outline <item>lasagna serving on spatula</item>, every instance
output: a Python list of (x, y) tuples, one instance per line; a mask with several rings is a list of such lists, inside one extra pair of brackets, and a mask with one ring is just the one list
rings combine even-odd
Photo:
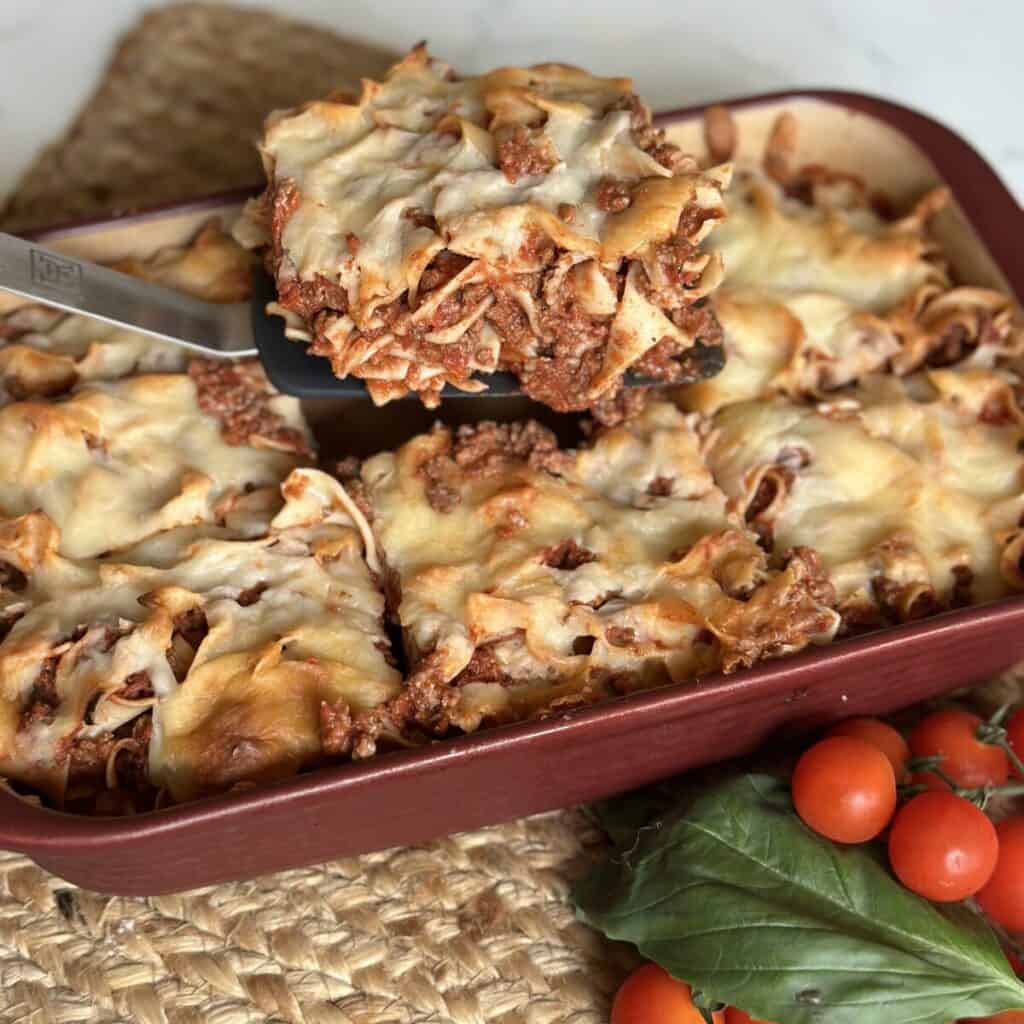
[(688, 382), (720, 369), (720, 330), (704, 300), (722, 278), (721, 259), (700, 245), (724, 216), (722, 193), (732, 173), (726, 164), (703, 171), (658, 131), (627, 78), (599, 78), (564, 64), (499, 69), (478, 77), (462, 77), (418, 47), (380, 82), (365, 81), (359, 97), (335, 96), (269, 117), (262, 147), (269, 185), (237, 232), (249, 245), (263, 245), (289, 335), (329, 361), (337, 377), (360, 376), (379, 405), (412, 391), (435, 407), (446, 383), (466, 391), (483, 391), (490, 371), (513, 371), (526, 394), (560, 411), (585, 409), (616, 392), (627, 369), (666, 381)]

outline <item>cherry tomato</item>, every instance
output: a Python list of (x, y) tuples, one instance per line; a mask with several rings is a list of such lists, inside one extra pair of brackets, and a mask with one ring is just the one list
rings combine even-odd
[(1024, 817), (1006, 818), (995, 827), (999, 842), (998, 860), (992, 876), (976, 898), (984, 912), (1010, 932), (1024, 932)]
[(888, 845), (890, 863), (895, 874), (908, 889), (934, 902), (950, 902), (962, 900), (978, 892), (987, 883), (996, 867), (999, 845), (995, 827), (987, 816), (971, 802), (948, 791), (933, 791), (915, 796), (898, 811), (893, 820)]
[(725, 1024), (765, 1024), (767, 1023), (752, 1017), (744, 1011), (738, 1008), (729, 1006), (725, 1012)]
[[(1015, 712), (1006, 722), (1005, 726), (1009, 743), (1018, 757), (1024, 758), (1024, 707)], [(1013, 768), (1014, 775), (1019, 774)]]
[(906, 766), (910, 756), (910, 748), (901, 733), (890, 725), (878, 719), (865, 717), (849, 719), (838, 724), (829, 731), (828, 736), (843, 735), (862, 739), (876, 747), (886, 755), (892, 765), (897, 781), (902, 781), (906, 773)]
[(988, 784), (1000, 785), (1006, 782), (1009, 774), (1009, 761), (1004, 750), (997, 746), (981, 742), (976, 736), (976, 729), (983, 721), (976, 715), (960, 709), (947, 709), (930, 714), (915, 727), (909, 738), (909, 747), (914, 757), (937, 756), (943, 757), (939, 768), (959, 786), (973, 788)]
[[(690, 985), (672, 978), (660, 965), (649, 963), (638, 968), (623, 982), (614, 999), (611, 1016), (611, 1024), (704, 1024), (701, 1014), (692, 1002)], [(712, 1014), (716, 1024), (723, 1024), (724, 1013)]]
[(897, 797), (894, 771), (888, 757), (875, 746), (862, 739), (845, 736), (837, 736), (823, 739), (807, 750), (798, 761), (792, 777), (793, 800), (799, 816), (811, 829), (837, 842), (860, 843), (875, 837), (885, 828), (894, 813)]

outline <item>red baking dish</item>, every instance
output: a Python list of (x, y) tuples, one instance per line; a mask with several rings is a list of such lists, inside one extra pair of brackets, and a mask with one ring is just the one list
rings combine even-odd
[[(509, 726), (300, 776), (276, 785), (122, 819), (86, 818), (45, 810), (0, 791), (0, 847), (22, 852), (57, 874), (90, 889), (141, 896), (186, 889), (426, 839), (616, 793), (691, 767), (750, 751), (775, 732), (805, 729), (854, 714), (886, 712), (988, 678), (1024, 657), (1024, 600), (1021, 596), (840, 642), (735, 674), (640, 694), (542, 721)], [(742, 148), (759, 151), (771, 121), (781, 108), (797, 110), (801, 126), (801, 157), (860, 173), (899, 201), (944, 180), (958, 201), (937, 227), (961, 280), (1024, 292), (1024, 268), (1013, 252), (1023, 224), (1020, 208), (990, 167), (958, 136), (926, 117), (881, 99), (841, 92), (802, 92), (745, 98), (729, 103), (738, 120)], [(210, 215), (234, 216), (241, 200), (233, 195), (44, 233), (49, 244), (96, 259), (113, 259), (182, 242)], [(337, 423), (343, 419), (345, 448), (363, 454), (419, 430), (435, 416), (408, 402), (382, 426), (363, 427), (351, 408), (327, 402), (307, 409), (324, 446), (338, 444)], [(672, 138), (699, 150), (700, 108), (660, 115)]]

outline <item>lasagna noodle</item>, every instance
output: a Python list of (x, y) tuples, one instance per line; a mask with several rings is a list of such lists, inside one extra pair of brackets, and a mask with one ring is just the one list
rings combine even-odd
[[(25, 305), (0, 318), (0, 401), (64, 394), (79, 382), (114, 379), (135, 373), (183, 371), (190, 357), (184, 348), (126, 329), (39, 305)], [(252, 257), (214, 222), (209, 223), (187, 247), (163, 250), (150, 260), (126, 260), (114, 265), (114, 269), (214, 302), (242, 302), (249, 294)]]
[(626, 425), (603, 432), (593, 445), (578, 452), (558, 452), (553, 438), (537, 425), (481, 425), (455, 436), (441, 428), (364, 463), (362, 478), (381, 550), (400, 592), (397, 614), (415, 667), (409, 689), (422, 691), (429, 726), (474, 729), (482, 722), (543, 714), (559, 707), (733, 667), (829, 638), (837, 623), (812, 561), (798, 555), (782, 571), (769, 571), (755, 537), (731, 516), (701, 457), (695, 425), (668, 403), (654, 403)]
[[(818, 553), (838, 594), (839, 606), (851, 624), (890, 618), (904, 620), (956, 604), (991, 600), (1021, 586), (1019, 567), (1013, 572), (1006, 564), (1006, 548), (1015, 539), (1023, 508), (1024, 457), (1019, 450), (1023, 434), (1018, 412), (1008, 412), (1004, 423), (992, 423), (992, 406), (977, 399), (1012, 394), (1008, 381), (991, 372), (945, 370), (905, 380), (877, 377), (817, 408), (798, 406), (781, 399), (733, 404), (716, 414), (708, 463), (735, 510), (770, 539), (778, 553), (800, 544)], [(974, 403), (961, 399), (964, 393), (976, 396)]]
[(701, 173), (652, 127), (649, 114), (632, 94), (629, 79), (602, 79), (563, 65), (500, 69), (479, 77), (460, 78), (417, 48), (379, 83), (366, 81), (357, 101), (332, 98), (270, 116), (262, 144), (269, 189), (237, 231), (250, 244), (266, 244), (289, 334), (330, 359), (337, 376), (363, 376), (378, 403), (415, 390), (432, 406), (445, 382), (472, 391), (486, 387), (473, 374), (511, 368), (533, 396), (561, 410), (584, 408), (617, 385), (623, 371), (659, 345), (659, 357), (648, 369), (684, 373), (670, 358), (692, 353), (698, 334), (710, 345), (714, 323), (692, 307), (718, 284), (722, 266), (716, 254), (696, 248), (723, 216), (721, 191), (730, 178), (727, 165)]
[[(383, 599), (363, 558), (361, 536), (347, 517), (339, 483), (317, 470), (294, 471), (283, 484), (284, 505), (265, 536), (251, 540), (178, 537), (165, 545), (163, 567), (97, 561), (74, 565), (57, 553), (56, 528), (45, 516), (36, 528), (50, 534), (45, 552), (28, 572), (30, 590), (38, 577), (48, 577), (50, 593), (32, 594), (36, 601), (16, 619), (0, 646), (0, 773), (43, 792), (58, 805), (88, 787), (119, 786), (118, 757), (148, 761), (148, 777), (177, 800), (217, 791), (242, 783), (280, 778), (341, 751), (345, 737), (333, 734), (326, 752), (321, 732), (324, 705), (337, 721), (363, 713), (398, 694), (402, 679), (386, 657), (387, 643), (382, 624)], [(153, 715), (149, 749), (125, 727), (150, 708)]]

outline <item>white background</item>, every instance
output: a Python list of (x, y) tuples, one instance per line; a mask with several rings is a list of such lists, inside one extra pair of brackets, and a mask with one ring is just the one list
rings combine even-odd
[[(641, 94), (658, 110), (797, 85), (828, 85), (885, 95), (933, 114), (963, 134), (986, 156), (1021, 198), (1024, 185), (1024, 0), (600, 0), (280, 0), (262, 5), (400, 50), (425, 37), (435, 53), (467, 72), (502, 63), (525, 63), (553, 59), (579, 64), (600, 73), (633, 75)], [(115, 39), (153, 2), (131, 0), (0, 0), (0, 194), (7, 192), (39, 146), (57, 135), (96, 83)]]

